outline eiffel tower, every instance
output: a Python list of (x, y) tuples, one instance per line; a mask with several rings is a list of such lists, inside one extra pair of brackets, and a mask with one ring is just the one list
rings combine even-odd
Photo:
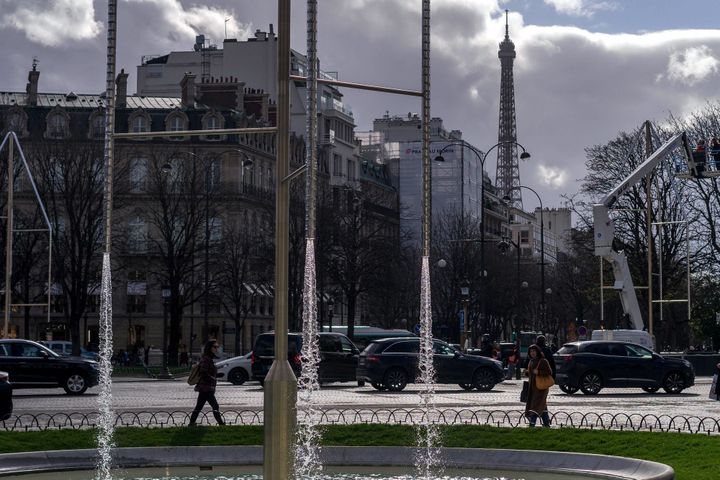
[(517, 137), (513, 73), (513, 63), (516, 53), (514, 43), (509, 39), (508, 10), (506, 10), (506, 20), (505, 39), (500, 43), (498, 55), (501, 63), (501, 83), (499, 113), (499, 125), (496, 176), (496, 186), (501, 196), (506, 196), (510, 198), (510, 205), (522, 210), (522, 201), (521, 190), (517, 188), (520, 184)]

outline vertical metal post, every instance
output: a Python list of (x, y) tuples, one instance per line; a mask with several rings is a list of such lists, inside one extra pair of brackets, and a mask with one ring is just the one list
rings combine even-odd
[[(11, 285), (13, 241), (13, 230), (14, 172), (14, 135), (11, 134), (8, 138), (8, 157), (7, 206), (6, 235), (5, 284), (4, 324), (4, 331), (3, 329), (4, 338), (9, 338), (9, 325), (11, 298)], [(48, 292), (52, 286), (48, 284)]]
[(600, 280), (600, 325), (601, 329), (604, 328), (604, 289), (603, 266), (603, 261), (602, 257), (599, 257), (599, 262), (600, 270), (599, 274)]
[(422, 256), (429, 258), (431, 246), (431, 216), (432, 212), (431, 203), (431, 169), (429, 149), (430, 143), (430, 41), (430, 0), (423, 0), (422, 5), (422, 123), (422, 153), (423, 187), (422, 193), (423, 203), (423, 223)]
[[(544, 221), (543, 210), (544, 210), (541, 200), (540, 205), (541, 210), (540, 214), (541, 232), (540, 230), (541, 238), (541, 314), (542, 328), (546, 328), (546, 303), (545, 280), (545, 260), (544, 237)], [(539, 195), (538, 198), (540, 200)]]
[(297, 390), (297, 381), (288, 361), (288, 300), (289, 210), (289, 179), (288, 179), (290, 147), (289, 143), (290, 101), (289, 95), (290, 37), (291, 0), (278, 0), (277, 82), (276, 195), (275, 284), (275, 356), (271, 367), (265, 380), (264, 403), (264, 455), (263, 478), (270, 480), (283, 480), (291, 478), (291, 455), (296, 417), (295, 405)]
[(203, 158), (204, 181), (205, 193), (205, 222), (204, 255), (204, 297), (203, 302), (204, 306), (203, 319), (204, 323), (203, 328), (203, 343), (209, 341), (209, 254), (209, 238), (210, 234), (209, 219), (209, 169), (207, 165), (207, 158)]
[[(652, 176), (649, 172), (646, 178), (647, 226), (648, 246), (647, 266), (648, 304), (648, 330), (651, 337), (653, 333), (653, 264), (652, 260), (653, 250), (652, 219), (652, 198), (651, 194), (652, 180)], [(649, 158), (652, 154), (652, 142), (650, 126), (650, 121), (645, 121), (645, 136), (646, 158)]]

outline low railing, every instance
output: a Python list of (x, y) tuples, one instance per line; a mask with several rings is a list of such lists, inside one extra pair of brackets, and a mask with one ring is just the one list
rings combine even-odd
[[(676, 415), (664, 415), (616, 413), (588, 413), (556, 411), (551, 414), (552, 426), (558, 428), (592, 429), (624, 431), (673, 432), (712, 435), (720, 435), (720, 418)], [(427, 418), (424, 410), (417, 408), (383, 408), (371, 409), (334, 408), (320, 411), (316, 420), (321, 425), (379, 424), (419, 425), (426, 422)], [(0, 423), (0, 431), (35, 431), (65, 429), (88, 429), (97, 427), (99, 413), (20, 414)], [(503, 411), (461, 408), (457, 409), (446, 408), (437, 410), (431, 419), (432, 423), (444, 425), (487, 425), (510, 428), (527, 427), (527, 421), (522, 410)], [(190, 411), (170, 411), (142, 412), (117, 412), (115, 420), (115, 427), (167, 428), (188, 425)], [(226, 410), (221, 413), (227, 425), (263, 425), (263, 411), (259, 409), (241, 410)], [(206, 409), (197, 420), (199, 424), (211, 425), (215, 424), (210, 411)], [(308, 417), (299, 417), (303, 423)]]

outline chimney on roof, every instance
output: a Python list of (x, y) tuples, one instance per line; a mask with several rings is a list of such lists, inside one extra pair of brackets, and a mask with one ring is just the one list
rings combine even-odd
[(275, 36), (273, 24), (270, 24), (269, 27), (268, 39), (270, 40), (274, 39), (276, 35)]
[(116, 108), (125, 108), (127, 105), (127, 82), (128, 74), (125, 73), (123, 68), (117, 76), (116, 81)]
[(262, 31), (259, 29), (257, 29), (255, 33), (255, 36), (258, 41), (263, 41), (267, 40), (267, 33)]
[(27, 99), (26, 100), (28, 105), (35, 106), (37, 105), (38, 83), (40, 72), (36, 70), (36, 63), (33, 63), (33, 69), (29, 73), (28, 78), (28, 82), (26, 88)]
[(181, 102), (183, 107), (193, 107), (195, 102), (196, 94), (196, 86), (195, 82), (196, 76), (190, 72), (186, 72), (180, 84), (182, 93), (181, 96)]

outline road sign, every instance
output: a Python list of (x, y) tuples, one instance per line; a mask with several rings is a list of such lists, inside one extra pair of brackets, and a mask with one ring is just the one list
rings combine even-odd
[(462, 310), (461, 309), (458, 313), (458, 318), (460, 330), (462, 333), (465, 329), (464, 328), (464, 311)]
[(421, 327), (420, 323), (416, 323), (414, 327), (413, 328), (414, 333), (418, 335), (420, 334)]

